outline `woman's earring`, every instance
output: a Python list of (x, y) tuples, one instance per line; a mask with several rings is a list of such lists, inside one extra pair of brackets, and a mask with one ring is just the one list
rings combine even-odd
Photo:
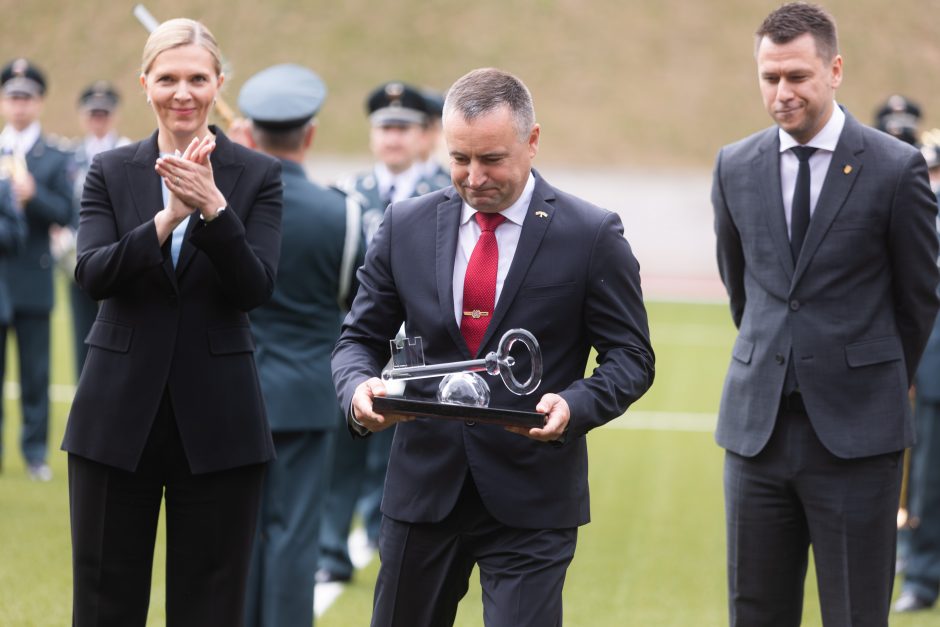
[(146, 99), (147, 104), (151, 104), (152, 102), (151, 97), (147, 96)]

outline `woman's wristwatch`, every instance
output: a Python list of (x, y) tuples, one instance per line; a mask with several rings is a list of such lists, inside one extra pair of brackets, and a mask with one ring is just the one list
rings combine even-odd
[(215, 212), (210, 217), (206, 217), (200, 212), (200, 216), (203, 221), (207, 223), (212, 221), (216, 219), (220, 214), (226, 210), (226, 206), (222, 206), (217, 208)]

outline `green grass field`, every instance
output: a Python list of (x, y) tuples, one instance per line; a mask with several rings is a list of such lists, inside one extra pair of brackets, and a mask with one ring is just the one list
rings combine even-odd
[[(565, 624), (569, 626), (719, 626), (726, 623), (723, 508), (721, 490), (722, 453), (713, 440), (710, 429), (734, 332), (724, 305), (649, 303), (654, 347), (657, 353), (657, 378), (653, 389), (624, 418), (589, 435), (593, 522), (580, 530), (578, 551), (569, 573), (565, 594)], [(51, 455), (56, 477), (49, 485), (28, 482), (17, 449), (19, 414), (16, 402), (6, 399), (4, 433), (6, 456), (0, 483), (0, 626), (63, 626), (70, 622), (70, 548), (65, 454), (59, 451)], [(376, 561), (355, 577), (354, 581), (319, 622), (322, 627), (348, 627), (368, 625)], [(54, 314), (54, 383), (72, 383), (71, 338), (61, 306)], [(158, 543), (149, 625), (163, 625), (163, 533)], [(468, 627), (483, 624), (480, 595), (475, 576), (458, 613), (457, 626)], [(892, 626), (905, 627), (940, 625), (940, 609), (912, 617), (892, 617)], [(820, 625), (813, 573), (808, 576), (804, 623)], [(53, 403), (52, 449), (58, 449), (68, 409), (66, 402)], [(677, 423), (686, 430), (666, 429)]]

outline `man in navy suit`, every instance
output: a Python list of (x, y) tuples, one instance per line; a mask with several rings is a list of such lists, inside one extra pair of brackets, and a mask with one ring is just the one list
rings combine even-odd
[[(653, 383), (654, 359), (636, 264), (618, 216), (552, 187), (530, 167), (538, 149), (540, 130), (528, 90), (518, 78), (496, 69), (472, 71), (451, 86), (444, 110), (444, 128), (455, 186), (390, 205), (359, 273), (360, 288), (332, 357), (334, 382), (351, 429), (362, 437), (397, 424), (383, 498), (379, 550), (382, 563), (375, 589), (373, 625), (432, 626), (452, 624), (473, 566), (479, 565), (486, 625), (541, 626), (562, 624), (562, 586), (575, 549), (578, 527), (589, 522), (586, 432), (620, 415)], [(387, 393), (378, 373), (389, 358), (389, 342), (404, 321), (407, 335), (422, 337), (427, 364), (474, 358), (492, 351), (506, 330), (526, 327), (541, 343), (544, 366), (540, 397), (514, 395), (500, 383), (493, 383), (491, 406), (546, 413), (544, 426), (532, 429), (379, 414), (373, 411), (373, 398)], [(426, 379), (408, 382), (409, 396), (433, 400), (438, 382)], [(590, 349), (597, 349), (597, 367), (584, 378)], [(489, 292), (490, 305), (471, 303), (477, 292)], [(528, 359), (520, 356), (517, 367), (528, 368)]]
[(318, 556), (318, 536), (336, 433), (342, 421), (330, 375), (330, 354), (339, 334), (342, 317), (355, 292), (354, 270), (362, 263), (364, 243), (359, 222), (361, 208), (338, 190), (324, 188), (308, 180), (303, 167), (304, 157), (312, 144), (316, 127), (315, 118), (326, 96), (326, 86), (314, 72), (296, 65), (286, 64), (269, 67), (248, 80), (240, 92), (239, 107), (251, 120), (250, 142), (252, 147), (280, 159), (284, 186), (281, 249), (274, 292), (270, 301), (250, 313), (259, 376), (277, 456), (267, 467), (249, 577), (246, 611), (246, 626), (310, 627), (313, 623), (314, 581)]
[(938, 308), (936, 201), (928, 184), (925, 160), (915, 148), (861, 124), (834, 102), (844, 74), (834, 21), (821, 7), (793, 2), (772, 12), (757, 31), (756, 58), (761, 95), (775, 125), (719, 151), (712, 190), (719, 269), (730, 298), (732, 318), (739, 331), (732, 353), (721, 402), (716, 438), (724, 449), (730, 619), (733, 626), (800, 625), (809, 546), (813, 548), (823, 621), (827, 625), (886, 625), (894, 575), (896, 523), (901, 474), (901, 451), (914, 442), (908, 391)]
[(70, 156), (53, 145), (43, 136), (39, 122), (46, 88), (45, 77), (37, 67), (25, 59), (15, 59), (0, 72), (0, 106), (6, 125), (0, 135), (0, 149), (4, 163), (10, 164), (12, 186), (18, 202), (23, 208), (28, 230), (26, 244), (21, 252), (10, 260), (8, 269), (12, 311), (12, 321), (0, 327), (0, 380), (4, 369), (5, 344), (8, 327), (15, 332), (18, 346), (23, 422), (21, 448), (30, 478), (40, 481), (50, 481), (52, 473), (47, 461), (47, 443), (49, 412), (48, 389), (49, 380), (50, 334), (49, 316), (53, 305), (53, 261), (50, 249), (49, 227), (69, 225), (73, 215)]

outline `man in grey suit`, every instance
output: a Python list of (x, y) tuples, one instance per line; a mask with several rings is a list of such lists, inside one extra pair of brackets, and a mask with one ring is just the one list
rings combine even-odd
[(909, 145), (862, 125), (833, 101), (843, 75), (834, 22), (821, 7), (793, 2), (772, 12), (757, 31), (756, 56), (762, 100), (776, 125), (721, 149), (716, 162), (712, 194), (720, 274), (729, 294), (733, 319), (739, 330), (723, 391), (716, 440), (726, 449), (725, 470), (730, 624), (735, 625), (799, 625), (809, 545), (813, 545), (824, 625), (886, 625), (893, 580), (901, 451), (912, 444), (913, 432), (907, 392), (938, 309), (935, 220), (937, 213), (922, 155)]
[(283, 64), (268, 68), (250, 78), (240, 91), (239, 108), (252, 119), (248, 144), (281, 160), (283, 185), (282, 243), (274, 292), (269, 302), (251, 313), (251, 325), (256, 344), (256, 362), (278, 459), (268, 463), (250, 569), (246, 605), (246, 626), (309, 627), (313, 624), (314, 579), (318, 557), (318, 537), (322, 510), (328, 486), (336, 433), (342, 421), (331, 378), (330, 355), (339, 334), (343, 314), (357, 289), (353, 271), (362, 263), (365, 247), (359, 220), (362, 208), (337, 189), (326, 189), (309, 181), (303, 169), (303, 158), (313, 142), (316, 116), (326, 96), (326, 86), (315, 73), (299, 65)]

